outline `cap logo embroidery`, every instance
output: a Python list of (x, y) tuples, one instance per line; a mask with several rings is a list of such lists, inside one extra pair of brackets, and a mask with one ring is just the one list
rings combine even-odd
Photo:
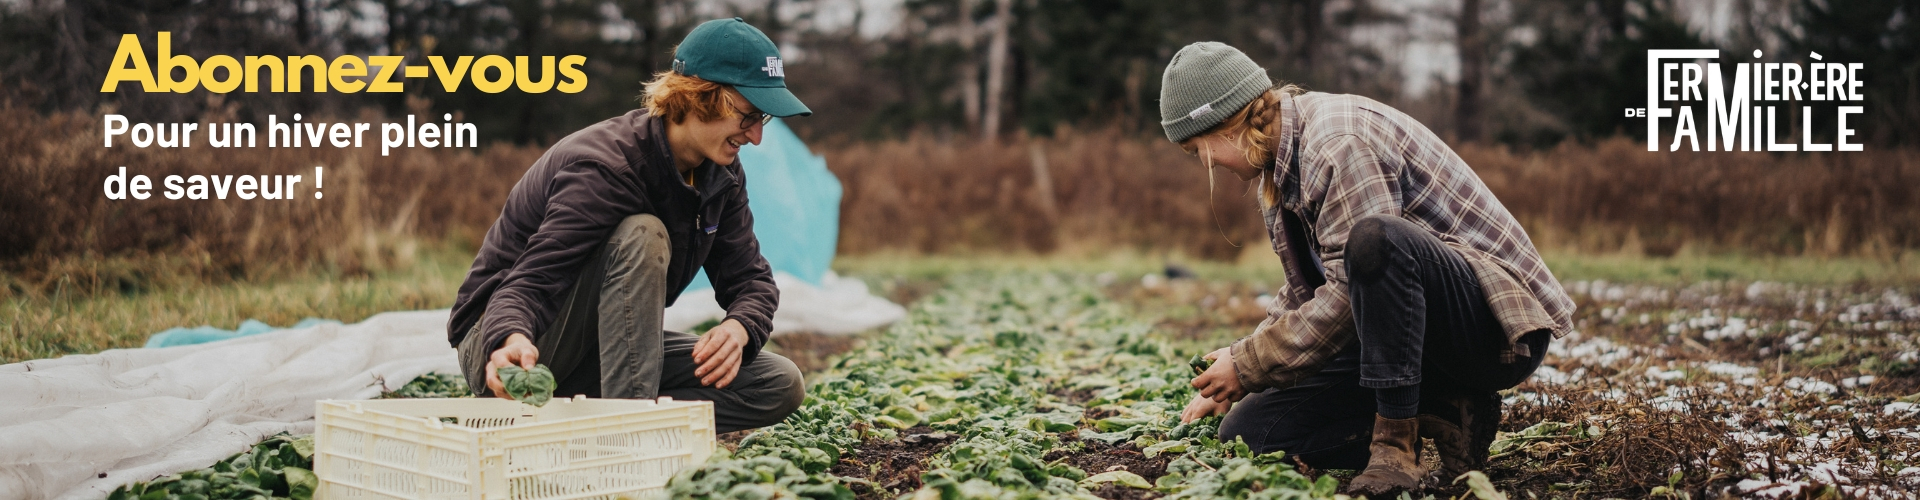
[(776, 57), (767, 57), (767, 66), (759, 69), (766, 72), (771, 77), (777, 77), (784, 78), (783, 64), (780, 58)]
[(1189, 113), (1189, 119), (1198, 119), (1202, 116), (1212, 111), (1210, 103), (1208, 104), (1203, 104)]

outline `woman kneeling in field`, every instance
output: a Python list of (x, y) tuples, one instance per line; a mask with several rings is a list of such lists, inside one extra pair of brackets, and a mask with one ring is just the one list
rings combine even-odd
[(1522, 383), (1540, 365), (1550, 340), (1569, 332), (1574, 305), (1542, 261), (1523, 228), (1442, 139), (1402, 112), (1361, 96), (1303, 92), (1296, 86), (1274, 87), (1265, 70), (1231, 46), (1207, 41), (1187, 46), (1173, 58), (1163, 77), (1161, 108), (1167, 138), (1213, 166), (1257, 182), (1259, 203), (1274, 249), (1284, 263), (1286, 282), (1266, 320), (1248, 336), (1206, 356), (1217, 361), (1192, 383), (1201, 392), (1182, 414), (1183, 421), (1223, 413), (1222, 439), (1243, 438), (1258, 452), (1284, 451), (1315, 467), (1366, 469), (1351, 482), (1350, 493), (1380, 496), (1418, 489), (1426, 475), (1417, 456), (1420, 436), (1435, 439), (1446, 478), (1483, 467), (1501, 415), (1498, 391)]

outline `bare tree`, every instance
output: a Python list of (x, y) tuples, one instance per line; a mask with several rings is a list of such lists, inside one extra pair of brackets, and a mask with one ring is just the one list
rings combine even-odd
[(998, 136), (1002, 111), (1002, 100), (1005, 93), (1005, 85), (1008, 69), (1009, 33), (1012, 22), (1012, 0), (997, 0), (992, 37), (989, 47), (988, 72), (986, 84), (985, 106), (982, 133), (983, 137), (993, 138)]
[(1456, 41), (1460, 64), (1460, 78), (1457, 86), (1458, 96), (1455, 113), (1455, 131), (1460, 141), (1478, 141), (1481, 137), (1481, 93), (1487, 59), (1485, 35), (1480, 25), (1481, 0), (1462, 0), (1456, 23)]
[(1301, 0), (1294, 3), (1295, 13), (1293, 19), (1296, 28), (1294, 32), (1295, 51), (1294, 60), (1303, 68), (1316, 68), (1315, 64), (1322, 40), (1325, 36), (1324, 32), (1325, 0)]
[(979, 68), (979, 62), (976, 49), (977, 27), (973, 17), (975, 0), (960, 0), (959, 15), (959, 30), (958, 37), (963, 56), (961, 71), (961, 90), (963, 113), (967, 130), (975, 130), (981, 126), (981, 94)]
[(309, 27), (312, 25), (310, 9), (308, 4), (309, 0), (293, 0), (296, 12), (295, 23), (296, 40), (302, 48), (311, 47), (312, 35)]

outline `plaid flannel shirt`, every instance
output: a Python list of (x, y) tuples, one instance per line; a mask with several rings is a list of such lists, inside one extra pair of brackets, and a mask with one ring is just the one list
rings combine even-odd
[[(1367, 98), (1353, 95), (1310, 93), (1281, 99), (1281, 126), (1272, 174), (1280, 187), (1279, 207), (1261, 206), (1274, 249), (1283, 261), (1287, 281), (1264, 322), (1253, 333), (1232, 345), (1233, 363), (1247, 391), (1289, 387), (1313, 373), (1356, 337), (1344, 258), (1349, 229), (1361, 216), (1392, 214), (1427, 229), (1469, 261), (1510, 342), (1533, 331), (1550, 330), (1556, 338), (1570, 332), (1574, 304), (1545, 265), (1524, 230), (1467, 165), (1441, 139), (1406, 114)], [(1502, 362), (1512, 362), (1515, 355), (1531, 356), (1524, 343), (1512, 342), (1515, 349), (1502, 353)]]

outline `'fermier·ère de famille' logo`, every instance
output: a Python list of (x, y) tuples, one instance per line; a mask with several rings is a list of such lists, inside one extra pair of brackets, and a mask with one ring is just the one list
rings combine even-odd
[[(1707, 151), (1765, 151), (1780, 152), (1863, 151), (1862, 144), (1847, 142), (1856, 133), (1848, 123), (1849, 116), (1865, 113), (1863, 106), (1836, 106), (1836, 130), (1830, 142), (1816, 142), (1814, 131), (1814, 107), (1807, 102), (1862, 101), (1862, 63), (1822, 62), (1822, 55), (1810, 52), (1811, 63), (1735, 63), (1730, 83), (1724, 80), (1720, 62), (1706, 62), (1720, 58), (1720, 50), (1648, 50), (1647, 108), (1627, 108), (1627, 117), (1647, 117), (1648, 151), (1660, 151), (1662, 124), (1671, 123), (1671, 140), (1666, 151), (1678, 151), (1684, 141), (1691, 151), (1700, 151), (1703, 141)], [(1779, 142), (1778, 108), (1801, 103), (1800, 141)], [(1694, 104), (1705, 101), (1705, 115), (1696, 120)], [(1677, 107), (1661, 107), (1662, 101), (1683, 103)], [(1754, 49), (1753, 58), (1760, 58), (1764, 52)]]

